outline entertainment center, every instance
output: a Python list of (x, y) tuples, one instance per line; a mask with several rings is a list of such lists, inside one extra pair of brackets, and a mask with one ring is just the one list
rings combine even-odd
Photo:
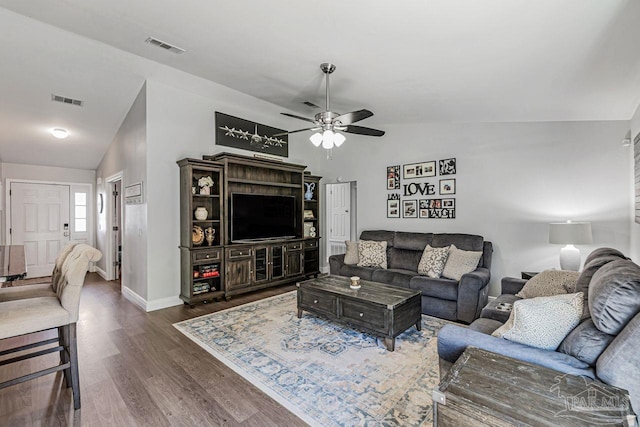
[[(197, 159), (184, 159), (177, 162), (180, 167), (180, 206), (181, 298), (187, 306), (224, 297), (228, 299), (235, 295), (319, 275), (319, 216), (320, 212), (319, 185), (321, 177), (305, 173), (306, 166), (228, 153), (222, 153)], [(201, 184), (212, 184), (205, 188)]]

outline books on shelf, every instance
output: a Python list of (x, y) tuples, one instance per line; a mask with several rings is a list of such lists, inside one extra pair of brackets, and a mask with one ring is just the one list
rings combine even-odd
[(194, 279), (203, 278), (213, 278), (220, 277), (219, 266), (217, 265), (210, 265), (200, 266), (193, 271), (193, 275)]

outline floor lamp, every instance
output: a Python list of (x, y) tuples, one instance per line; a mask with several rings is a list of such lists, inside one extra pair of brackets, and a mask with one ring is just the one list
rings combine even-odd
[(578, 271), (580, 267), (581, 259), (580, 251), (573, 245), (580, 244), (588, 244), (592, 243), (591, 222), (574, 222), (568, 221), (563, 223), (551, 223), (549, 231), (549, 242), (553, 244), (562, 244), (567, 245), (560, 249), (560, 265), (562, 270), (567, 270)]

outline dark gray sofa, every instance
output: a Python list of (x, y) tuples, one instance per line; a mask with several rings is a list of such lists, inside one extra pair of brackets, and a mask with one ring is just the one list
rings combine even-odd
[[(344, 276), (358, 276), (363, 279), (422, 291), (422, 313), (450, 320), (469, 323), (478, 318), (482, 309), (487, 304), (491, 259), (493, 250), (491, 242), (485, 241), (482, 236), (466, 234), (430, 233), (423, 233), (377, 230), (364, 230), (360, 236), (360, 240), (387, 241), (387, 269), (357, 266), (344, 264), (344, 254), (333, 255), (329, 258), (330, 274)], [(453, 244), (460, 249), (470, 251), (482, 251), (483, 253), (476, 270), (463, 276), (459, 282), (444, 278), (435, 279), (417, 274), (417, 267), (427, 243), (433, 247), (444, 247)]]
[[(442, 378), (468, 346), (473, 346), (528, 362), (544, 366), (565, 373), (588, 377), (628, 390), (633, 408), (640, 411), (640, 266), (627, 259), (615, 249), (600, 248), (590, 254), (578, 279), (575, 292), (586, 292), (589, 310), (583, 313), (583, 320), (565, 339), (555, 351), (539, 349), (490, 335), (508, 319), (509, 314), (492, 309), (491, 305), (482, 312), (482, 317), (465, 328), (453, 325), (445, 325), (438, 334), (438, 350), (440, 361), (440, 374)], [(522, 279), (506, 278), (502, 282), (504, 294), (497, 298), (504, 302), (519, 300), (515, 295), (526, 282)]]

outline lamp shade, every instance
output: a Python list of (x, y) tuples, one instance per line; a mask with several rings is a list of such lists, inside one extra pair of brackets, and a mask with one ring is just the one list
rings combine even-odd
[(553, 244), (568, 244), (572, 245), (579, 244), (592, 244), (592, 239), (591, 222), (565, 222), (563, 223), (551, 223), (549, 230), (549, 242)]

